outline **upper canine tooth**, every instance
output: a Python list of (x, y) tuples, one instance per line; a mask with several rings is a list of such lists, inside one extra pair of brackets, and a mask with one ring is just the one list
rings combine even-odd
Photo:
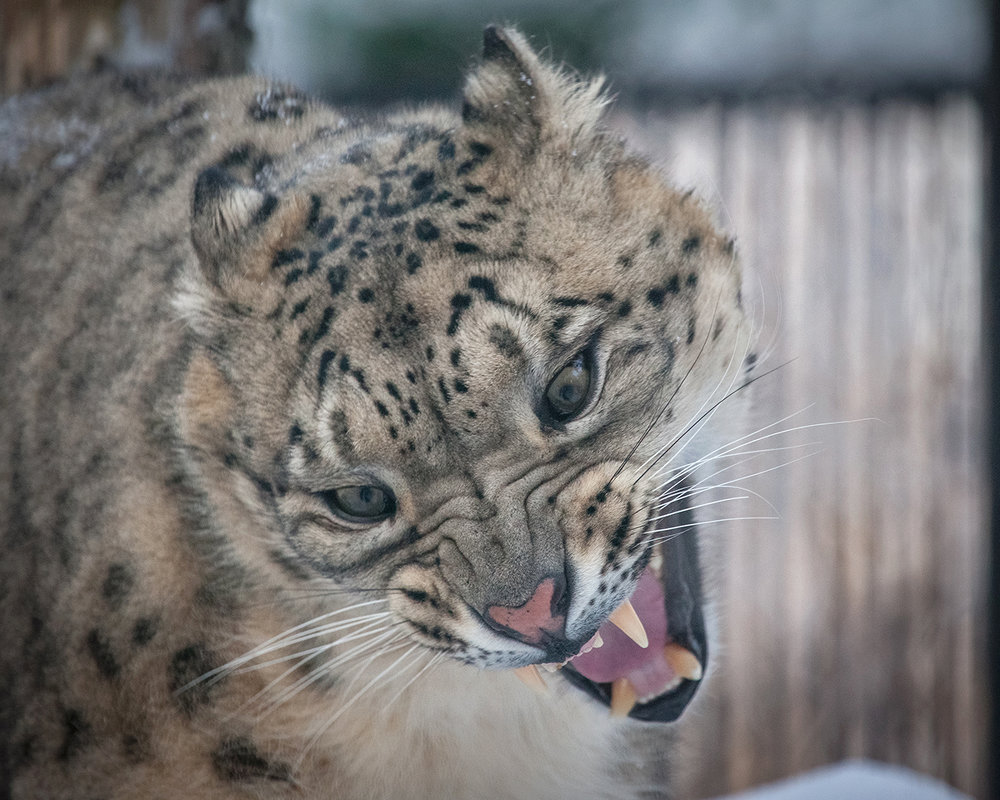
[(640, 620), (629, 600), (626, 599), (609, 617), (609, 621), (617, 627), (638, 645), (643, 648), (648, 647), (648, 637)]
[(514, 674), (523, 682), (535, 691), (543, 692), (547, 692), (548, 688), (545, 682), (538, 671), (535, 664), (513, 669)]
[(703, 669), (697, 657), (689, 650), (676, 642), (671, 642), (665, 645), (663, 653), (666, 661), (673, 671), (680, 677), (695, 681), (701, 680), (703, 673)]
[(627, 717), (630, 712), (637, 702), (637, 696), (634, 688), (628, 679), (623, 677), (615, 680), (612, 684), (610, 707), (611, 715), (617, 717)]

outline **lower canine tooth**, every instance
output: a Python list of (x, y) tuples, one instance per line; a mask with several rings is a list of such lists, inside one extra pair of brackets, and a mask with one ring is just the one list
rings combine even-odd
[(626, 718), (637, 702), (637, 696), (634, 688), (627, 678), (620, 678), (613, 682), (612, 687), (610, 707), (611, 716)]
[(629, 600), (626, 599), (609, 617), (609, 621), (617, 627), (638, 645), (643, 648), (648, 647), (648, 638), (641, 621), (636, 613)]
[(695, 681), (701, 680), (703, 673), (703, 668), (696, 656), (689, 650), (681, 645), (674, 642), (670, 642), (664, 646), (664, 657), (671, 669), (680, 677)]
[(604, 643), (602, 638), (598, 631), (594, 636), (592, 642), (594, 648), (598, 648), (602, 647)]
[(528, 665), (524, 667), (513, 669), (514, 674), (523, 682), (535, 691), (543, 692), (547, 692), (548, 688), (545, 682), (538, 671), (535, 665)]

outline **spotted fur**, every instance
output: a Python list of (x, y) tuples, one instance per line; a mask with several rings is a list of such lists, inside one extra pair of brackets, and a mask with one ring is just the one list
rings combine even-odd
[[(643, 465), (693, 422), (739, 361), (746, 337), (732, 247), (694, 200), (675, 191), (603, 126), (600, 82), (576, 80), (542, 63), (515, 31), (489, 28), (480, 65), (467, 77), (461, 114), (432, 107), (369, 121), (350, 120), (290, 88), (251, 78), (189, 85), (166, 78), (104, 75), (7, 102), (0, 110), (0, 341), (0, 513), (3, 616), (0, 655), (0, 764), (14, 798), (626, 797), (633, 785), (621, 764), (622, 725), (582, 693), (557, 683), (546, 696), (530, 693), (508, 670), (538, 661), (538, 650), (484, 622), (487, 607), (520, 607), (545, 575), (570, 575), (563, 602), (567, 642), (549, 655), (571, 655), (631, 591), (645, 562), (658, 489)], [(543, 405), (551, 377), (586, 347), (594, 353), (595, 393), (580, 418), (559, 422)], [(332, 513), (329, 494), (341, 485), (390, 486), (397, 504), (390, 518), (370, 525)], [(294, 631), (321, 618), (330, 630), (295, 643)]]

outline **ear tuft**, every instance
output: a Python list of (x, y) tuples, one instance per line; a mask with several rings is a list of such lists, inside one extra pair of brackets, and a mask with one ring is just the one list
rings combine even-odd
[(498, 26), (490, 25), (485, 28), (483, 36), (483, 50), (482, 57), (484, 61), (507, 59), (517, 59), (506, 32)]
[(573, 149), (586, 146), (601, 130), (600, 121), (608, 101), (602, 90), (603, 80), (599, 78), (590, 81), (574, 79), (540, 60), (523, 35), (513, 29), (492, 25), (484, 29), (482, 63), (468, 77), (464, 93), (463, 122), (472, 135), (502, 149), (504, 145), (521, 157), (531, 157), (543, 143)]
[(200, 262), (202, 274), (213, 287), (232, 297), (238, 296), (242, 302), (249, 302), (254, 294), (267, 285), (273, 255), (304, 230), (306, 208), (296, 195), (280, 198), (274, 194), (244, 184), (223, 168), (213, 165), (202, 171), (196, 182), (193, 195), (191, 217), (191, 238)]

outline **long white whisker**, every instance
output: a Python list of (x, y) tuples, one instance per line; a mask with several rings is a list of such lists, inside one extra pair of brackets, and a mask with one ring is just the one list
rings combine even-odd
[(780, 519), (780, 516), (741, 516), (737, 517), (712, 519), (660, 529), (664, 532), (677, 531), (671, 535), (651, 537), (649, 545), (668, 542), (683, 534), (687, 530), (698, 528), (700, 529), (710, 524), (715, 524), (731, 522), (752, 521), (771, 521)]
[(383, 706), (383, 711), (390, 706), (402, 695), (404, 691), (423, 675), (429, 669), (440, 661), (446, 655), (442, 652), (438, 651), (432, 655), (425, 666), (418, 671), (413, 677), (409, 679), (393, 697)]
[(380, 653), (389, 652), (398, 648), (392, 646), (400, 637), (400, 633), (396, 631), (389, 631), (370, 641), (357, 646), (331, 660), (318, 665), (306, 675), (294, 682), (272, 698), (270, 703), (262, 710), (260, 717), (265, 716), (309, 686), (315, 683), (347, 661), (358, 657), (375, 648), (382, 648), (376, 651), (376, 656)]
[(337, 720), (344, 713), (387, 673), (394, 669), (398, 663), (420, 646), (419, 644), (413, 644), (410, 648), (373, 678), (358, 692), (349, 700), (339, 708), (337, 712), (327, 719), (311, 738), (304, 748), (300, 759), (304, 757), (318, 741), (321, 737)]

